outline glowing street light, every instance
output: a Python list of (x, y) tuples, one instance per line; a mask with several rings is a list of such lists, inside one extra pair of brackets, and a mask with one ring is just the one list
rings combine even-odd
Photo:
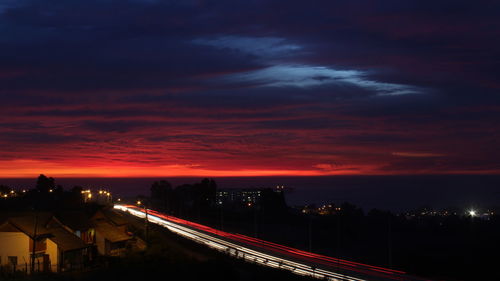
[(474, 210), (472, 209), (468, 211), (468, 214), (472, 217), (473, 217), (477, 216), (477, 212)]
[(147, 248), (148, 244), (149, 238), (148, 240), (149, 234), (149, 227), (148, 210), (146, 204), (141, 201), (142, 200), (137, 200), (136, 204), (140, 207), (142, 205), (144, 209), (145, 215), (145, 237), (146, 246)]

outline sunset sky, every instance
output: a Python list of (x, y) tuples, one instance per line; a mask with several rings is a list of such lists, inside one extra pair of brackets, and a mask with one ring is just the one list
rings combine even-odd
[(87, 176), (116, 177), (169, 176), (259, 176), (282, 175), (488, 173), (500, 175), (500, 1), (370, 1), (272, 1), (192, 1), (118, 0), (102, 1), (0, 0), (0, 177), (33, 177), (41, 173), (56, 177)]

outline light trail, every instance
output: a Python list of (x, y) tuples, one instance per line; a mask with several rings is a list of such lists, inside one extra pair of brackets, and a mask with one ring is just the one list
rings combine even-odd
[[(405, 272), (325, 256), (300, 250), (263, 240), (239, 234), (225, 232), (203, 225), (167, 215), (148, 209), (147, 213), (148, 221), (160, 225), (179, 235), (234, 257), (265, 266), (287, 270), (299, 275), (310, 276), (316, 278), (333, 281), (356, 281), (379, 280), (422, 280), (405, 275)], [(135, 206), (116, 204), (114, 208), (144, 219), (146, 215), (145, 210)], [(349, 275), (332, 271), (333, 269), (347, 271)]]

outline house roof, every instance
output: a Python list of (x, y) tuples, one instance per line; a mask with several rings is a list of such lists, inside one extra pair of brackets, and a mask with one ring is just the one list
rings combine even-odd
[(69, 232), (64, 229), (59, 227), (60, 228), (57, 228), (51, 229), (51, 234), (54, 236), (49, 238), (51, 240), (55, 243), (64, 251), (68, 251), (88, 247), (82, 240), (75, 235)]
[(119, 213), (112, 209), (103, 209), (103, 212), (106, 217), (114, 224), (118, 226), (124, 225), (128, 224), (128, 222), (123, 215)]
[(35, 214), (36, 216), (36, 236), (39, 238), (48, 238), (58, 245), (63, 251), (66, 251), (83, 248), (88, 246), (78, 237), (64, 228), (58, 220), (54, 220), (52, 214), (48, 213), (36, 213), (38, 214), (33, 213), (24, 213), (16, 215), (13, 215), (6, 220), (0, 227), (0, 231), (12, 232), (17, 231), (24, 233), (31, 238), (33, 238), (35, 233)]
[(63, 212), (57, 213), (55, 217), (63, 224), (71, 229), (75, 231), (78, 230), (83, 231), (87, 230), (91, 227), (89, 219), (85, 213), (80, 211), (65, 211)]
[(103, 221), (105, 220), (111, 223), (116, 226), (119, 226), (126, 225), (128, 222), (123, 215), (117, 212), (112, 209), (100, 209), (100, 210), (96, 212), (92, 218), (92, 220), (97, 221)]
[[(7, 227), (6, 224), (9, 224), (13, 226), (30, 237), (32, 238), (35, 234), (38, 236), (46, 236), (50, 234), (50, 230), (46, 228), (46, 224), (52, 216), (47, 213), (41, 213), (35, 214), (33, 213), (29, 215), (14, 216), (7, 219), (2, 226)], [(35, 221), (36, 223), (36, 234), (35, 231)]]
[(101, 235), (107, 240), (113, 243), (114, 242), (125, 241), (131, 239), (131, 237), (116, 227), (109, 223), (104, 221), (99, 221), (101, 222), (96, 222), (94, 225), (96, 232)]

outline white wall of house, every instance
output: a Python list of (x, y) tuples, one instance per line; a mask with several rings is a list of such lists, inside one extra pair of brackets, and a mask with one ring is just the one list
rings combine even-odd
[(46, 254), (50, 255), (49, 256), (51, 266), (50, 270), (53, 272), (57, 272), (58, 270), (58, 264), (59, 262), (58, 257), (59, 259), (58, 250), (58, 246), (52, 240), (48, 239), (47, 240), (47, 245)]
[(9, 261), (8, 256), (16, 256), (18, 264), (16, 268), (19, 270), (24, 270), (27, 264), (29, 270), (30, 260), (29, 242), (30, 238), (22, 232), (0, 232), (0, 259), (2, 265), (8, 265)]
[(96, 243), (98, 251), (98, 253), (102, 255), (106, 255), (106, 239), (98, 232), (96, 232)]

